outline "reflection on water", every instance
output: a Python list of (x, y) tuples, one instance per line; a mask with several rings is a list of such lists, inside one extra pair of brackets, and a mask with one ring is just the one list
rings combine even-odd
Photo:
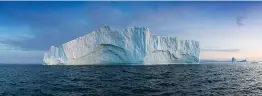
[(216, 64), (201, 64), (195, 65), (172, 65), (150, 66), (121, 66), (117, 65), (113, 66), (53, 66), (31, 65), (0, 65), (0, 96), (11, 95), (20, 95), (47, 96), (55, 96), (59, 95), (64, 96), (93, 96), (104, 95), (108, 96), (127, 95), (133, 96), (134, 95), (154, 95), (158, 96), (183, 95), (252, 95), (262, 95), (262, 65), (256, 64)]

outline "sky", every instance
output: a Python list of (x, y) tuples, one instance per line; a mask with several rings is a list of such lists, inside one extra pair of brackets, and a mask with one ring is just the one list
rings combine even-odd
[(163, 1), (153, 2), (141, 2), (137, 1), (129, 2), (93, 2), (89, 1), (83, 2), (57, 2), (53, 1), (49, 2), (36, 2), (0, 2), (0, 63), (28, 63), (37, 64), (42, 63), (43, 53), (48, 50), (51, 45), (58, 46), (68, 41), (84, 35), (105, 25), (111, 26), (112, 28), (123, 29), (127, 27), (141, 26), (149, 28), (152, 33), (161, 36), (170, 36), (185, 40), (196, 40), (200, 42), (201, 52), (200, 58), (203, 60), (229, 60), (233, 57), (240, 59), (246, 58), (250, 60), (262, 61), (262, 45), (259, 43), (262, 42), (262, 2), (239, 2), (227, 1), (212, 2), (204, 1), (200, 2), (194, 1), (189, 2), (175, 1), (161, 2)]

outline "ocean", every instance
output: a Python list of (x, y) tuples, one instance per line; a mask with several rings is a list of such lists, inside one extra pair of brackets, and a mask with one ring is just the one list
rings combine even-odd
[(238, 96), (245, 95), (262, 95), (262, 65), (258, 64), (197, 64), (187, 65), (183, 64), (171, 65), (163, 65), (141, 66), (134, 65), (132, 66), (124, 66), (116, 65), (108, 66), (104, 65), (98, 66), (55, 66), (33, 65), (14, 65), (2, 64), (0, 67), (0, 96), (192, 96), (196, 96), (200, 95), (205, 96), (217, 96), (234, 95)]

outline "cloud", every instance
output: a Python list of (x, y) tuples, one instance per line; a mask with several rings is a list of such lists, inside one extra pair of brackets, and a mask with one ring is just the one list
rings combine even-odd
[[(162, 36), (173, 34), (177, 37), (189, 36), (193, 31), (191, 33), (191, 29), (198, 27), (199, 21), (204, 22), (197, 18), (205, 13), (196, 9), (198, 8), (194, 6), (174, 6), (165, 2), (153, 3), (155, 2), (118, 2), (114, 3), (108, 2), (103, 2), (97, 3), (87, 4), (83, 7), (74, 9), (70, 9), (56, 10), (51, 8), (52, 10), (32, 11), (28, 10), (24, 11), (18, 11), (19, 8), (16, 9), (11, 7), (1, 8), (0, 9), (5, 12), (8, 16), (16, 21), (29, 26), (31, 32), (29, 33), (35, 38), (17, 37), (21, 39), (16, 39), (10, 38), (0, 41), (0, 43), (7, 44), (27, 50), (46, 50), (52, 45), (58, 46), (64, 43), (95, 30), (100, 27), (106, 24), (115, 28), (120, 29), (131, 26), (141, 26), (149, 28), (152, 32), (154, 34)], [(119, 3), (118, 5), (126, 5), (124, 8), (113, 5)], [(30, 4), (34, 6), (34, 3)], [(41, 4), (45, 6), (45, 3)], [(22, 9), (25, 7), (21, 7)]]
[[(183, 6), (169, 5), (167, 4), (171, 2), (159, 2), (155, 3), (141, 2), (96, 2), (91, 4), (86, 4), (85, 7), (70, 9), (66, 9), (58, 10), (59, 8), (54, 9), (50, 8), (48, 10), (36, 11), (19, 11), (13, 7), (0, 8), (0, 10), (4, 11), (8, 16), (16, 21), (29, 26), (30, 34), (33, 38), (23, 37), (18, 37), (21, 39), (16, 39), (10, 38), (2, 40), (0, 42), (12, 46), (22, 48), (28, 50), (47, 50), (52, 45), (58, 46), (59, 45), (95, 30), (105, 24), (117, 28), (124, 28), (128, 26), (142, 26), (150, 28), (153, 34), (164, 36), (168, 35), (169, 36), (179, 37), (183, 39), (191, 39), (201, 41), (201, 46), (206, 48), (209, 46), (230, 46), (234, 48), (238, 48), (242, 46), (242, 43), (240, 44), (238, 39), (243, 35), (248, 36), (237, 27), (236, 26), (236, 17), (241, 15), (230, 12), (232, 15), (223, 17), (229, 10), (213, 13), (214, 11), (225, 8), (215, 6), (211, 8), (200, 7), (196, 6), (200, 3), (194, 3), (184, 4)], [(123, 8), (113, 5), (119, 3)], [(250, 30), (251, 29), (256, 31), (257, 28), (245, 28)], [(242, 28), (249, 27), (247, 26), (243, 26)], [(68, 2), (69, 6), (72, 2)], [(244, 41), (251, 40), (250, 38)], [(224, 42), (223, 40), (227, 41), (229, 42)], [(35, 6), (34, 4), (30, 4)], [(226, 50), (219, 50), (222, 51)]]
[(31, 32), (30, 33), (35, 38), (20, 37), (18, 38), (22, 38), (18, 40), (16, 39), (10, 38), (3, 40), (1, 40), (1, 43), (6, 44), (8, 44), (16, 47), (20, 47), (27, 50), (47, 50), (49, 46), (54, 45), (59, 45), (69, 40), (85, 34), (86, 32), (87, 34), (88, 29), (91, 29), (91, 26), (90, 26), (84, 22), (88, 21), (84, 18), (80, 16), (75, 15), (74, 11), (63, 12), (55, 11), (50, 10), (45, 12), (37, 12), (25, 11), (21, 12), (14, 9), (6, 9), (6, 13), (13, 19), (25, 25), (29, 26)]
[(42, 57), (44, 53), (43, 51), (30, 51), (14, 50), (0, 50), (0, 64), (41, 64), (43, 62), (42, 59), (44, 57)]
[(244, 25), (243, 20), (247, 18), (245, 17), (237, 17), (236, 23), (238, 23), (236, 24), (240, 26)]
[(122, 28), (125, 27), (137, 17), (129, 14), (125, 14), (117, 8), (110, 7), (106, 1), (105, 3), (93, 4), (86, 5), (84, 8), (67, 10), (69, 9), (59, 10), (47, 10), (39, 12), (40, 11), (20, 11), (11, 7), (4, 8), (0, 8), (6, 14), (12, 19), (25, 25), (29, 26), (30, 32), (29, 32), (34, 38), (21, 37), (13, 38), (8, 38), (0, 41), (0, 43), (24, 49), (25, 50), (47, 50), (52, 45), (58, 46), (66, 42), (76, 38), (84, 35), (101, 27), (105, 24), (111, 26), (118, 28)]
[(218, 52), (239, 52), (241, 50), (239, 49), (201, 49), (201, 51), (205, 51)]

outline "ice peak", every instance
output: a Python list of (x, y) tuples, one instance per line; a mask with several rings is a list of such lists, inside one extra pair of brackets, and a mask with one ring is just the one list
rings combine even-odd
[(127, 29), (147, 29), (149, 28), (138, 26), (134, 26), (136, 27), (127, 27)]
[(121, 31), (126, 30), (132, 31), (136, 32), (133, 30), (139, 30), (147, 32), (146, 31), (146, 30), (149, 31), (149, 28), (144, 27), (140, 26), (131, 27), (127, 27), (123, 29), (119, 29), (121, 30), (113, 28), (107, 25), (104, 25), (98, 29), (100, 32), (108, 31), (115, 30)]
[(111, 27), (105, 24), (106, 25), (104, 25), (100, 28), (105, 29), (111, 29)]

